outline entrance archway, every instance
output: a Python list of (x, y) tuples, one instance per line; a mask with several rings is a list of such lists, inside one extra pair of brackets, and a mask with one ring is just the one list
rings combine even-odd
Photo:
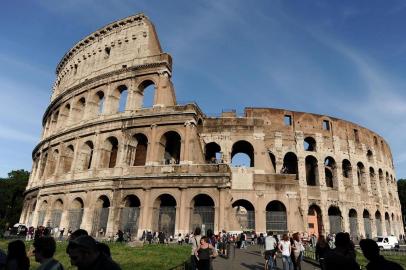
[(49, 225), (53, 228), (59, 227), (57, 228), (59, 228), (61, 220), (63, 208), (63, 204), (62, 200), (58, 199), (59, 200), (56, 200), (51, 211), (51, 218), (50, 223)]
[(76, 198), (72, 203), (70, 208), (68, 212), (69, 228), (70, 230), (74, 231), (80, 228), (82, 220), (84, 207), (84, 204), (81, 198)]
[(274, 200), (276, 201), (272, 201), (267, 205), (266, 210), (266, 229), (267, 231), (271, 231), (275, 233), (280, 234), (287, 232), (287, 219), (286, 208), (285, 206), (282, 202)]
[(342, 218), (340, 209), (336, 206), (330, 206), (329, 210), (328, 208), (328, 212), (330, 227), (330, 233), (334, 233), (335, 234), (339, 232), (342, 232)]
[(369, 212), (365, 209), (363, 212), (364, 229), (365, 233), (365, 238), (370, 238), (372, 235), (371, 223), (370, 216)]
[(382, 222), (381, 215), (379, 211), (376, 211), (375, 215), (375, 219), (376, 227), (377, 236), (382, 236)]
[(308, 231), (309, 235), (315, 234), (317, 237), (322, 234), (323, 234), (323, 228), (322, 213), (320, 207), (314, 204), (311, 204), (308, 210), (308, 227), (309, 225)]
[(124, 200), (124, 206), (121, 211), (120, 226), (120, 227), (123, 231), (124, 232), (128, 232), (132, 235), (136, 235), (138, 231), (138, 226), (140, 210), (140, 201), (137, 196), (133, 195), (128, 195)]
[(201, 228), (203, 235), (210, 229), (214, 233), (215, 204), (211, 197), (205, 194), (200, 194), (195, 196), (191, 202), (191, 207), (190, 230), (193, 231), (197, 227)]
[(350, 235), (354, 240), (358, 235), (358, 226), (357, 217), (357, 213), (355, 209), (350, 209), (349, 214), (350, 233)]
[(254, 231), (255, 229), (255, 211), (254, 207), (249, 201), (242, 199), (235, 201), (232, 205), (233, 209), (233, 213), (235, 216), (240, 226), (241, 230), (246, 231)]
[(172, 195), (166, 194), (162, 194), (155, 200), (154, 205), (154, 221), (153, 225), (154, 231), (163, 232), (166, 236), (170, 236), (170, 235), (174, 236), (175, 232), (176, 210), (177, 203), (175, 199)]
[(92, 228), (91, 233), (92, 236), (100, 237), (104, 237), (106, 232), (109, 214), (110, 201), (109, 200), (107, 196), (103, 195), (98, 198), (96, 205), (93, 216)]

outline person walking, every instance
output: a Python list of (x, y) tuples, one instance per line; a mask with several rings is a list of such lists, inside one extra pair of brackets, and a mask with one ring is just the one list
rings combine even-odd
[(283, 270), (293, 270), (293, 264), (291, 259), (291, 255), (292, 249), (291, 244), (289, 238), (287, 234), (284, 234), (281, 241), (280, 242), (278, 248), (282, 255)]
[(208, 238), (206, 236), (202, 236), (200, 240), (200, 245), (198, 249), (196, 250), (195, 255), (197, 256), (198, 262), (198, 270), (211, 270), (212, 268), (211, 263), (211, 259), (216, 256), (217, 256), (217, 253), (213, 245), (209, 244)]
[(192, 246), (191, 254), (191, 258), (192, 270), (196, 270), (198, 266), (198, 259), (196, 255), (196, 252), (200, 246), (201, 235), (201, 231), (200, 227), (196, 227), (192, 237), (191, 237), (189, 241), (191, 242)]
[(298, 231), (297, 233), (293, 234), (292, 238), (293, 240), (293, 244), (292, 248), (293, 252), (292, 251), (293, 257), (293, 261), (294, 269), (297, 270), (301, 270), (301, 263), (303, 256), (304, 251), (304, 247), (301, 240), (299, 236), (299, 235)]
[(326, 255), (330, 249), (330, 248), (324, 236), (325, 235), (319, 235), (318, 242), (317, 240), (315, 251), (316, 260), (318, 261), (322, 270), (325, 270), (325, 264), (324, 260)]
[(264, 241), (265, 246), (265, 250), (264, 254), (265, 258), (265, 270), (271, 270), (275, 268), (276, 267), (274, 264), (274, 256), (276, 252), (277, 244), (276, 240), (273, 235), (273, 231), (269, 231)]

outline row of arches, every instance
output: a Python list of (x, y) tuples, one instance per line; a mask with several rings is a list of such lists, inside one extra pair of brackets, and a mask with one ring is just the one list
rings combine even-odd
[[(76, 151), (74, 145), (70, 144), (61, 149), (55, 149), (45, 152), (41, 158), (41, 154), (35, 158), (34, 163), (33, 174), (39, 173), (37, 179), (46, 179), (57, 173), (65, 174), (74, 170), (84, 171), (90, 169), (95, 166), (99, 168), (114, 168), (118, 162), (119, 142), (116, 137), (111, 136), (105, 139), (98, 151), (95, 148), (93, 141), (89, 140), (85, 141)], [(176, 131), (169, 131), (163, 134), (159, 142), (159, 158), (163, 164), (179, 164), (180, 160), (181, 146), (181, 136)], [(125, 159), (126, 164), (132, 166), (145, 166), (147, 159), (149, 142), (147, 136), (142, 133), (136, 133), (128, 143)], [(99, 163), (94, 165), (95, 156), (99, 151)]]
[(61, 127), (63, 127), (69, 124), (73, 124), (85, 119), (90, 119), (105, 114), (109, 114), (120, 113), (133, 107), (133, 109), (137, 109), (145, 107), (152, 107), (153, 103), (155, 88), (155, 83), (151, 80), (145, 80), (136, 87), (134, 92), (137, 98), (134, 102), (134, 105), (126, 105), (130, 102), (129, 93), (129, 89), (126, 84), (121, 84), (114, 88), (110, 91), (98, 88), (90, 91), (86, 94), (78, 96), (56, 108), (47, 120), (44, 129), (44, 135), (46, 136)]
[[(355, 209), (351, 208), (348, 213), (349, 232), (352, 237), (361, 237), (372, 238), (373, 235), (372, 230), (373, 222), (375, 225), (375, 235), (379, 236), (383, 235), (383, 222), (381, 212), (377, 210), (373, 217), (367, 209), (362, 212), (363, 228), (361, 228), (357, 212)], [(320, 207), (315, 204), (311, 204), (308, 210), (308, 224), (309, 234), (313, 234), (317, 235), (325, 233), (325, 229), (323, 223), (322, 212)], [(344, 231), (343, 217), (340, 208), (337, 206), (330, 206), (328, 209), (329, 233), (336, 233)], [(384, 215), (385, 229), (387, 235), (397, 235), (399, 232), (396, 224), (401, 224), (401, 219), (393, 213), (391, 215), (386, 211)]]

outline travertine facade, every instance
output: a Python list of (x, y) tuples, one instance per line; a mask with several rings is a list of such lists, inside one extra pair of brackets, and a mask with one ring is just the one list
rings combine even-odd
[[(163, 53), (153, 26), (142, 13), (107, 25), (77, 43), (63, 58), (56, 68), (57, 76), (50, 104), (43, 117), (43, 136), (33, 152), (33, 167), (25, 198), (25, 202), (20, 222), (35, 226), (46, 225), (75, 229), (81, 227), (96, 235), (113, 235), (119, 228), (139, 235), (144, 230), (163, 230), (169, 234), (190, 232), (194, 226), (201, 226), (205, 229), (236, 231), (251, 229), (261, 232), (271, 230), (279, 232), (305, 231), (319, 233), (347, 231), (354, 235), (373, 236), (384, 234), (401, 235), (403, 226), (391, 153), (389, 147), (382, 137), (367, 129), (346, 121), (326, 116), (268, 108), (246, 108), (244, 117), (237, 117), (234, 112), (225, 112), (219, 117), (207, 117), (196, 104), (177, 104), (171, 78), (172, 61), (170, 55)], [(154, 85), (153, 107), (143, 107), (144, 90), (150, 91), (149, 85)], [(234, 159), (242, 154), (249, 158), (249, 167), (233, 166)]]

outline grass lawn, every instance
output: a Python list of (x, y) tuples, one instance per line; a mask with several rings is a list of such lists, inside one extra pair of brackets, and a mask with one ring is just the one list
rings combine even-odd
[[(159, 245), (155, 244), (151, 245), (146, 245), (143, 247), (130, 247), (125, 244), (117, 243), (108, 243), (111, 250), (113, 260), (120, 264), (122, 269), (157, 270), (155, 269), (166, 270), (179, 265), (189, 258), (191, 247), (186, 245), (180, 246), (175, 244), (173, 245)], [(57, 242), (57, 250), (55, 256), (55, 258), (61, 262), (65, 269), (76, 269), (76, 267), (71, 266), (69, 258), (66, 251), (67, 242)], [(0, 248), (7, 252), (7, 240), (0, 240)], [(35, 262), (33, 257), (30, 257), (31, 261), (31, 265), (30, 269), (36, 269), (39, 265)], [(27, 250), (28, 251), (32, 245), (32, 242), (26, 242)]]
[[(406, 256), (404, 255), (384, 255), (384, 256), (387, 260), (395, 262), (399, 264), (404, 268), (406, 269)], [(368, 263), (368, 260), (363, 256), (362, 252), (358, 251), (357, 252), (357, 261), (363, 268), (363, 270)]]

